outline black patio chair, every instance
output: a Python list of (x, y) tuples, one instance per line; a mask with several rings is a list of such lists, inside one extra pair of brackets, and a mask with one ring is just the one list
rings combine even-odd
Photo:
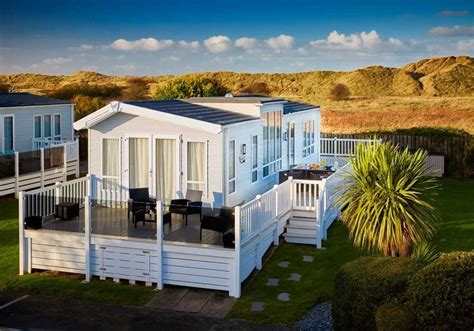
[[(202, 230), (204, 229), (213, 231), (218, 232), (223, 234), (230, 230), (234, 228), (235, 213), (234, 211), (235, 205), (234, 207), (228, 207), (222, 206), (218, 213), (206, 213), (202, 216), (202, 220), (200, 230), (200, 240), (202, 240)], [(246, 201), (243, 201), (235, 206), (242, 206)]]
[(135, 215), (137, 211), (142, 210), (148, 211), (149, 210), (154, 211), (156, 207), (156, 199), (150, 197), (148, 188), (136, 188), (132, 189), (129, 189), (128, 209), (127, 216), (129, 220), (130, 214)]
[(182, 215), (185, 219), (185, 224), (188, 225), (188, 215), (198, 214), (201, 220), (202, 212), (202, 191), (188, 189), (186, 193), (185, 199), (172, 199), (170, 203), (169, 210), (172, 214), (177, 214)]

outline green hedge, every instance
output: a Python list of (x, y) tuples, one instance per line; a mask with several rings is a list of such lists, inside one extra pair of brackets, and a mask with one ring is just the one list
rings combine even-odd
[(376, 309), (381, 305), (402, 297), (408, 285), (408, 280), (420, 267), (419, 263), (409, 258), (373, 257), (364, 257), (346, 264), (340, 269), (336, 275), (335, 284), (335, 293), (333, 303), (333, 314), (334, 326), (336, 330), (376, 330), (375, 317)]
[(423, 329), (438, 330), (472, 330), (474, 327), (474, 252), (453, 252), (455, 253), (442, 254), (439, 259), (423, 268), (410, 280), (406, 295), (406, 306), (417, 316), (419, 327)]
[(416, 320), (412, 313), (404, 306), (400, 304), (392, 303), (384, 304), (377, 308), (375, 317), (376, 323), (376, 327), (377, 331), (410, 331), (415, 329), (416, 324)]

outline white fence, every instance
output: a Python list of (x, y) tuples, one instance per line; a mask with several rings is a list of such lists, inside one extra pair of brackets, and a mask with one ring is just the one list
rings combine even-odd
[(40, 147), (38, 159), (39, 166), (39, 170), (37, 171), (21, 174), (20, 169), (20, 153), (15, 152), (14, 159), (14, 171), (11, 177), (0, 179), (0, 196), (11, 194), (15, 194), (17, 197), (19, 192), (38, 188), (42, 188), (57, 182), (62, 182), (66, 181), (68, 176), (73, 175), (79, 178), (79, 148), (78, 141), (71, 141), (73, 142), (62, 143), (54, 147), (64, 146), (61, 166), (51, 168), (47, 169), (45, 166), (45, 149)]
[[(345, 165), (348, 161), (349, 157), (355, 155), (356, 147), (359, 144), (368, 144), (373, 143), (374, 140), (370, 139), (343, 139), (335, 137), (333, 138), (320, 138), (320, 155), (321, 161), (324, 161), (329, 164), (335, 165), (336, 167)], [(379, 139), (378, 142), (382, 142)]]

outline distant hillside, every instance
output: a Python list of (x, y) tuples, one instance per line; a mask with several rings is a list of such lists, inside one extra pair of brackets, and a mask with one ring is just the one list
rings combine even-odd
[[(408, 64), (400, 68), (391, 68), (379, 66), (373, 66), (345, 72), (323, 71), (317, 71), (283, 74), (254, 74), (227, 72), (200, 73), (192, 75), (216, 79), (227, 89), (237, 93), (254, 84), (265, 84), (270, 95), (284, 97), (311, 102), (319, 102), (327, 100), (330, 88), (336, 83), (342, 83), (347, 85), (353, 96), (368, 97), (375, 97), (398, 96), (404, 97), (419, 96), (474, 96), (474, 59), (466, 56), (427, 59)], [(25, 91), (42, 94), (48, 93), (68, 84), (86, 82), (93, 84), (115, 84), (124, 87), (129, 76), (108, 76), (93, 72), (80, 71), (70, 75), (12, 74), (6, 75), (0, 75), (0, 83), (9, 84), (15, 91)], [(149, 84), (150, 97), (159, 86), (176, 77), (173, 76), (147, 76), (143, 77)]]

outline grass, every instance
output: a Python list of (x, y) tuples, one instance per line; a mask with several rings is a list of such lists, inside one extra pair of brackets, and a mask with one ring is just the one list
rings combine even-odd
[[(243, 290), (243, 294), (228, 315), (233, 318), (239, 318), (262, 323), (292, 324), (301, 318), (314, 304), (332, 299), (334, 287), (333, 281), (336, 273), (340, 266), (365, 254), (354, 247), (348, 238), (347, 231), (341, 223), (337, 222), (330, 228), (324, 250), (317, 250), (311, 246), (289, 244), (285, 243), (280, 246), (265, 266)], [(82, 278), (51, 273), (46, 273), (18, 276), (18, 236), (17, 203), (15, 199), (0, 204), (0, 291), (9, 290), (17, 292), (100, 302), (142, 306), (154, 296), (154, 290), (140, 285), (118, 284), (108, 281), (93, 281), (87, 284), (81, 284)], [(439, 225), (434, 241), (442, 252), (474, 249), (474, 205), (469, 199), (474, 189), (474, 181), (461, 181), (444, 178), (441, 182), (442, 189), (435, 202), (442, 215), (442, 221)], [(250, 304), (254, 301), (265, 301), (265, 310), (261, 312), (250, 312)], [(290, 293), (290, 302), (281, 302), (276, 300), (277, 294), (283, 291)], [(265, 286), (268, 277), (278, 277), (281, 281), (278, 287)], [(300, 283), (286, 280), (293, 271), (303, 275)], [(307, 263), (302, 261), (303, 255), (314, 256), (314, 263)], [(277, 266), (280, 261), (290, 261), (289, 269), (285, 269)]]
[(4, 202), (0, 202), (0, 264), (1, 268), (0, 275), (0, 291), (5, 290), (14, 291), (20, 294), (24, 293), (100, 302), (131, 305), (138, 306), (142, 306), (154, 296), (154, 292), (152, 288), (143, 286), (124, 284), (116, 284), (110, 281), (95, 281), (85, 284), (81, 283), (82, 277), (76, 276), (68, 276), (55, 273), (49, 273), (29, 274), (19, 277), (18, 274), (18, 219), (17, 219), (18, 207), (16, 200), (11, 200)]
[[(365, 254), (355, 248), (350, 241), (345, 227), (340, 222), (336, 222), (330, 229), (328, 235), (329, 240), (324, 243), (326, 250), (316, 250), (312, 247), (285, 243), (278, 248), (270, 260), (243, 291), (242, 297), (234, 306), (229, 315), (230, 317), (239, 318), (261, 323), (270, 323), (291, 324), (299, 320), (313, 305), (332, 298), (334, 287), (334, 278), (337, 271), (342, 265)], [(438, 227), (437, 234), (433, 239), (440, 251), (445, 252), (474, 249), (474, 206), (468, 197), (474, 192), (474, 181), (463, 181), (448, 179), (444, 179), (440, 181), (442, 189), (436, 199), (436, 206), (442, 215), (442, 220)], [(255, 301), (265, 302), (265, 309), (261, 312), (250, 312), (250, 304)], [(269, 276), (281, 279), (279, 287), (270, 287), (265, 285)], [(290, 302), (281, 302), (276, 299), (278, 294), (283, 291), (290, 293)], [(293, 282), (286, 280), (293, 271), (302, 274), (301, 282)], [(310, 255), (314, 257), (313, 264), (302, 262), (303, 255)], [(290, 261), (289, 269), (285, 269), (277, 266), (280, 261)]]

